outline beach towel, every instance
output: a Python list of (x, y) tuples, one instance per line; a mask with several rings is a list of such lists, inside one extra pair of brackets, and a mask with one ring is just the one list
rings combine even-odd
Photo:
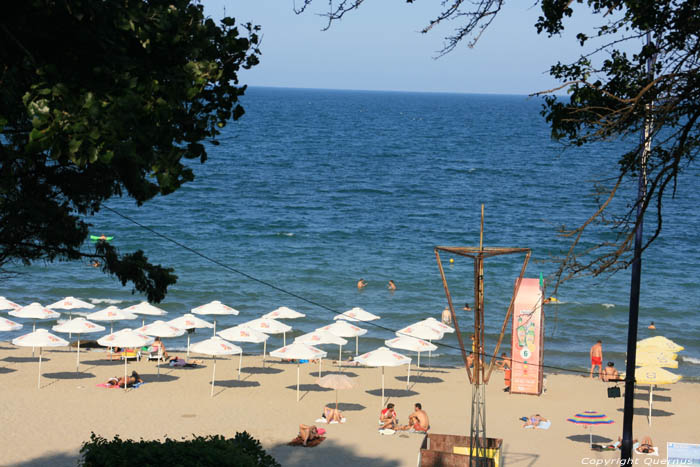
[(658, 447), (653, 447), (653, 452), (647, 453), (642, 452), (638, 451), (635, 447), (635, 452), (638, 454), (643, 455), (656, 456), (660, 455), (658, 453)]
[[(535, 427), (534, 428), (547, 430), (548, 429), (549, 429), (551, 425), (551, 421), (544, 421), (542, 422), (541, 422)], [(529, 428), (533, 428), (532, 424), (527, 426), (523, 427), (527, 429)]]
[(327, 423), (327, 420), (325, 418), (321, 417), (321, 418), (315, 420), (316, 423)]
[(303, 445), (303, 441), (301, 437), (302, 436), (298, 436), (288, 443), (289, 446), (291, 446), (314, 447), (318, 445), (326, 439), (325, 437), (321, 437), (311, 440), (307, 442), (306, 446)]
[[(342, 417), (340, 423), (344, 423), (346, 422), (346, 418), (344, 417)], [(337, 424), (340, 422), (336, 421), (331, 421), (330, 424)]]
[(388, 428), (384, 429), (380, 429), (378, 430), (380, 434), (385, 435), (391, 435), (395, 434), (395, 430)]
[[(115, 388), (124, 389), (119, 386), (115, 385), (110, 385), (106, 383), (101, 383), (96, 385), (97, 387), (106, 388)], [(145, 385), (144, 381), (139, 383), (135, 383), (134, 385), (130, 386), (129, 387), (129, 388), (133, 388), (135, 389), (141, 387), (144, 383)]]

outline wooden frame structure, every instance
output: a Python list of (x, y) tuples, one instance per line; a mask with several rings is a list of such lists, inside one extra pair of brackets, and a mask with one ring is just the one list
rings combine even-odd
[[(449, 307), (469, 381), (472, 385), (472, 399), (470, 433), (470, 465), (476, 465), (485, 464), (488, 442), (486, 438), (486, 413), (485, 386), (489, 380), (510, 318), (512, 314), (515, 300), (531, 255), (531, 248), (515, 248), (483, 247), (484, 206), (482, 204), (479, 247), (460, 247), (438, 246), (434, 249), (438, 266)], [(508, 254), (516, 254), (525, 252), (525, 258), (512, 295), (491, 360), (487, 363), (488, 372), (481, 362), (482, 354), (486, 360), (486, 354), (484, 350), (484, 261), (488, 258)], [(472, 258), (474, 262), (474, 343), (473, 350), (475, 354), (473, 362), (474, 368), (473, 373), (470, 368), (466, 351), (440, 256), (440, 252), (450, 253), (455, 255)]]

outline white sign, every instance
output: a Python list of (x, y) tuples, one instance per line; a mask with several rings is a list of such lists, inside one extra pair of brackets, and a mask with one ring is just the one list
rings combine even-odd
[(671, 442), (667, 442), (667, 464), (670, 465), (696, 466), (700, 466), (700, 444), (681, 443)]

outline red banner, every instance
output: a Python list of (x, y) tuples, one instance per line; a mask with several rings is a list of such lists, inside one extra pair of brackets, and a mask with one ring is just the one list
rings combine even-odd
[(538, 395), (542, 394), (543, 378), (543, 370), (541, 366), (543, 359), (544, 335), (544, 317), (542, 306), (544, 297), (537, 278), (523, 278), (518, 293), (514, 302), (512, 345), (511, 393), (530, 394)]

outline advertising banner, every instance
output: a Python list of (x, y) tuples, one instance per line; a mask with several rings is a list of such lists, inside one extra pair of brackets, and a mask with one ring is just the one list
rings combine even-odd
[(511, 393), (540, 395), (542, 393), (543, 371), (541, 365), (543, 360), (544, 330), (544, 316), (542, 307), (544, 296), (537, 278), (523, 278), (518, 293), (514, 302), (514, 307), (512, 333), (512, 348)]

